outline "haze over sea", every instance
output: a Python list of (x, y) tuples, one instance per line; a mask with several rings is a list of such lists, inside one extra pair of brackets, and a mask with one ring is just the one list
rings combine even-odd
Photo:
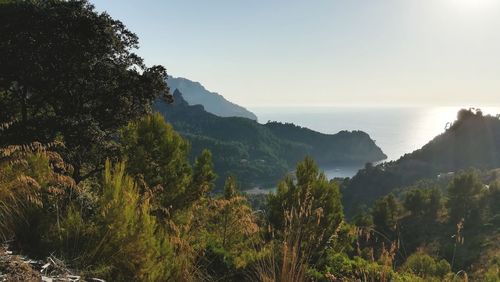
[[(362, 130), (369, 134), (388, 157), (387, 161), (396, 160), (405, 154), (410, 153), (420, 148), (438, 135), (444, 132), (448, 123), (455, 121), (459, 109), (468, 107), (349, 107), (254, 107), (250, 108), (258, 117), (260, 123), (271, 121), (289, 122), (324, 133), (333, 134), (343, 130)], [(329, 178), (338, 177), (351, 177), (363, 166), (355, 166), (351, 167), (322, 167)], [(500, 107), (479, 107), (484, 113), (493, 115), (500, 114)]]

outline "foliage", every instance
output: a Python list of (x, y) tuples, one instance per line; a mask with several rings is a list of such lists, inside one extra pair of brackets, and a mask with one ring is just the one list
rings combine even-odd
[[(32, 248), (38, 254), (56, 253), (86, 274), (117, 280), (135, 280), (139, 281), (216, 279), (223, 280), (257, 279), (261, 281), (302, 281), (309, 279), (324, 281), (357, 279), (379, 281), (450, 281), (454, 275), (449, 273), (450, 265), (445, 259), (452, 262), (454, 271), (465, 269), (459, 274), (493, 280), (497, 272), (497, 265), (489, 260), (482, 262), (478, 272), (470, 266), (472, 262), (483, 261), (479, 257), (491, 258), (498, 248), (496, 239), (498, 234), (496, 201), (499, 183), (494, 182), (485, 187), (476, 171), (460, 173), (450, 180), (445, 200), (432, 184), (406, 190), (401, 200), (392, 194), (377, 200), (370, 214), (361, 214), (355, 218), (356, 227), (344, 223), (338, 183), (327, 180), (310, 158), (298, 164), (294, 178), (288, 177), (278, 185), (277, 193), (269, 195), (267, 204), (263, 210), (270, 224), (269, 228), (250, 207), (245, 197), (241, 196), (235, 177), (228, 178), (222, 194), (213, 198), (210, 194), (214, 178), (210, 153), (205, 151), (196, 159), (192, 172), (184, 150), (176, 156), (188, 167), (183, 177), (190, 179), (185, 188), (175, 199), (179, 208), (167, 218), (158, 217), (151, 203), (164, 196), (162, 189), (151, 189), (143, 175), (149, 174), (155, 179), (161, 179), (162, 175), (155, 175), (151, 167), (157, 163), (142, 166), (138, 164), (154, 160), (153, 150), (167, 159), (173, 156), (170, 145), (186, 144), (158, 115), (153, 123), (154, 116), (148, 116), (132, 124), (122, 132), (130, 131), (129, 137), (139, 133), (137, 124), (144, 123), (140, 134), (155, 136), (150, 143), (128, 140), (131, 159), (137, 163), (127, 165), (120, 163), (113, 168), (108, 160), (102, 181), (89, 186), (82, 182), (74, 189), (59, 189), (62, 193), (49, 193), (52, 181), (65, 179), (75, 186), (71, 179), (54, 171), (70, 171), (70, 167), (51, 161), (51, 151), (37, 150), (23, 152), (19, 146), (2, 150), (2, 183), (11, 183), (19, 175), (30, 175), (41, 187), (33, 190), (46, 210), (41, 209), (34, 201), (28, 202), (27, 216), (31, 233), (22, 224), (1, 226), (15, 234), (20, 249)], [(482, 225), (461, 224), (458, 229), (449, 216), (463, 204), (464, 195), (472, 195), (468, 200), (476, 203), (470, 207), (469, 214), (478, 216)], [(162, 134), (150, 134), (171, 129), (168, 146), (162, 147)], [(136, 168), (136, 179), (144, 182), (138, 186), (132, 177), (126, 175), (126, 169)], [(140, 150), (151, 157), (136, 158)], [(85, 193), (96, 194), (92, 197), (81, 198)], [(63, 191), (76, 191), (73, 197)], [(450, 241), (450, 232), (457, 232)], [(421, 227), (426, 225), (425, 237)], [(24, 210), (12, 205), (16, 211)], [(171, 141), (178, 137), (177, 143)]]
[(58, 222), (62, 212), (66, 209), (68, 203), (79, 193), (73, 180), (64, 174), (72, 169), (61, 158), (58, 154), (49, 150), (58, 144), (51, 143), (45, 146), (39, 143), (33, 143), (25, 146), (13, 145), (0, 149), (0, 216), (2, 224), (0, 224), (0, 235), (5, 239), (14, 236), (19, 246), (30, 247), (36, 250), (44, 239), (50, 225)]
[[(146, 68), (133, 51), (138, 39), (120, 23), (104, 13), (100, 14), (86, 1), (14, 1), (3, 1), (0, 7), (0, 32), (5, 39), (0, 44), (0, 131), (0, 236), (11, 240), (15, 251), (37, 258), (57, 255), (85, 277), (96, 276), (115, 281), (197, 281), (201, 280), (318, 281), (456, 281), (461, 280), (498, 281), (500, 234), (500, 183), (491, 174), (472, 171), (447, 173), (471, 166), (482, 169), (500, 166), (498, 158), (499, 119), (468, 111), (460, 111), (458, 120), (447, 131), (420, 150), (391, 163), (376, 166), (368, 164), (352, 179), (342, 183), (350, 211), (373, 202), (372, 209), (356, 215), (352, 225), (345, 222), (339, 183), (328, 180), (309, 156), (297, 165), (294, 176), (288, 175), (278, 184), (276, 193), (253, 200), (260, 210), (254, 211), (239, 190), (235, 175), (244, 177), (243, 183), (268, 183), (278, 176), (286, 175), (292, 164), (309, 153), (321, 162), (331, 159), (349, 161), (376, 159), (381, 153), (368, 136), (360, 132), (324, 135), (289, 124), (270, 122), (264, 126), (244, 118), (221, 118), (208, 114), (199, 106), (188, 107), (177, 92), (177, 105), (168, 109), (159, 101), (157, 106), (192, 144), (194, 153), (190, 155), (190, 144), (166, 122), (161, 114), (147, 115), (151, 102), (167, 89), (164, 83), (165, 71), (160, 67)], [(214, 168), (222, 171), (225, 187), (216, 186)], [(113, 166), (111, 160), (102, 161), (109, 156), (123, 159)], [(102, 167), (104, 171), (102, 178), (91, 177)], [(435, 179), (416, 183), (425, 178)]]
[(322, 260), (329, 250), (344, 251), (345, 245), (351, 243), (343, 241), (343, 218), (339, 187), (336, 183), (328, 181), (323, 173), (319, 173), (318, 168), (312, 159), (306, 158), (303, 162), (299, 163), (295, 173), (296, 179), (288, 177), (278, 185), (277, 193), (269, 195), (267, 212), (271, 230), (271, 253), (262, 259), (258, 265), (256, 271), (261, 281), (304, 281), (307, 276), (311, 277), (314, 271), (312, 268)]
[[(334, 135), (323, 134), (304, 127), (297, 126), (292, 123), (268, 122), (265, 125), (273, 134), (280, 138), (296, 143), (303, 144), (307, 144), (307, 155), (311, 156), (320, 164), (332, 164), (332, 162), (341, 163), (354, 163), (361, 164), (372, 161), (379, 161), (387, 157), (371, 138), (368, 134), (362, 131), (341, 131)], [(298, 160), (294, 160), (296, 163)]]
[[(36, 179), (31, 176), (26, 174), (33, 170), (32, 168), (38, 164), (36, 156), (29, 156), (28, 160), (25, 159), (16, 161), (12, 161), (6, 160), (8, 149), (2, 149), (0, 163), (0, 217), (2, 224), (0, 231), (3, 239), (9, 236), (8, 232), (13, 229), (16, 221), (23, 216), (23, 209), (29, 205), (41, 205), (41, 201), (39, 193), (41, 186)], [(37, 174), (40, 182), (44, 182), (46, 174), (43, 169), (33, 169)], [(45, 170), (47, 172), (48, 165)]]
[(436, 137), (420, 149), (406, 155), (395, 161), (380, 164), (374, 167), (368, 167), (360, 171), (343, 186), (344, 204), (346, 208), (346, 215), (351, 218), (360, 206), (367, 208), (372, 205), (375, 200), (390, 193), (395, 193), (402, 189), (412, 187), (417, 181), (430, 180), (439, 182), (444, 181), (458, 171), (473, 168), (483, 170), (494, 169), (500, 167), (500, 120), (495, 116), (483, 115), (480, 111), (466, 110), (461, 110), (458, 115), (457, 120), (442, 134)]
[(259, 240), (259, 228), (254, 213), (243, 196), (239, 195), (235, 178), (231, 177), (226, 180), (223, 195), (209, 202), (206, 218), (207, 222), (206, 229), (207, 244), (204, 256), (200, 258), (201, 263), (205, 265), (209, 276), (213, 279), (235, 279), (236, 275), (241, 275), (242, 270), (248, 267), (257, 257), (257, 252), (255, 248)]
[(107, 160), (102, 183), (102, 190), (98, 201), (96, 214), (90, 220), (82, 218), (80, 213), (74, 209), (70, 209), (62, 225), (63, 239), (63, 245), (75, 240), (79, 240), (84, 251), (83, 257), (78, 258), (80, 266), (87, 268), (89, 272), (119, 281), (126, 281), (130, 279), (137, 281), (157, 281), (170, 276), (173, 268), (172, 257), (173, 251), (166, 235), (158, 228), (156, 220), (150, 213), (149, 199), (141, 198), (136, 185), (131, 177), (125, 174), (125, 163), (120, 163), (112, 167), (111, 163)]
[(296, 178), (295, 180), (289, 177), (280, 183), (276, 193), (269, 196), (269, 221), (276, 231), (278, 236), (285, 236), (285, 226), (292, 225), (289, 229), (295, 232), (302, 232), (296, 236), (300, 236), (300, 245), (310, 253), (312, 259), (317, 260), (323, 251), (335, 238), (343, 221), (343, 216), (340, 191), (337, 183), (329, 182), (323, 173), (320, 173), (317, 166), (311, 158), (306, 158), (303, 162), (299, 163), (295, 172)]
[(420, 188), (413, 188), (409, 190), (405, 193), (403, 202), (404, 208), (408, 211), (414, 216), (418, 216), (435, 218), (437, 214), (441, 207), (441, 193), (436, 187), (424, 189)]
[(137, 36), (125, 28), (121, 22), (113, 19), (106, 13), (99, 13), (86, 1), (50, 1), (14, 1), (0, 5), (0, 54), (0, 122), (14, 122), (2, 137), (0, 145), (17, 144), (28, 144), (35, 141), (49, 143), (56, 139), (64, 142), (65, 147), (59, 151), (67, 162), (73, 166), (73, 178), (78, 182), (99, 171), (106, 157), (115, 156), (117, 149), (114, 141), (117, 129), (151, 110), (151, 103), (161, 95), (168, 95), (168, 89), (165, 84), (166, 72), (162, 66), (145, 67), (142, 59), (132, 52), (138, 45)]
[[(487, 190), (485, 198), (487, 199), (487, 200), (486, 204), (488, 208), (488, 212), (493, 215), (500, 215), (500, 205), (497, 204), (500, 203), (500, 181), (496, 181), (490, 185), (489, 186)], [(498, 225), (498, 220), (500, 220), (500, 218), (496, 218)]]
[(393, 194), (389, 194), (389, 195), (377, 200), (374, 205), (372, 212), (373, 222), (377, 230), (387, 236), (393, 232), (397, 227), (398, 220), (401, 213), (401, 207), (399, 202), (397, 198)]
[(407, 259), (405, 263), (402, 267), (403, 271), (409, 272), (429, 281), (430, 279), (434, 279), (437, 281), (441, 281), (450, 273), (451, 269), (449, 263), (445, 260), (437, 260), (426, 254), (418, 253), (414, 253)]
[[(478, 269), (477, 273), (475, 273), (475, 277), (478, 277), (481, 281), (490, 282), (496, 282), (500, 280), (500, 255), (497, 253), (493, 258), (484, 265), (481, 265), (481, 268)], [(496, 251), (498, 252), (498, 247)]]
[[(376, 201), (372, 210), (375, 229), (371, 232), (371, 219), (365, 215), (355, 217), (356, 223), (361, 229), (366, 231), (357, 243), (359, 249), (371, 251), (371, 255), (363, 257), (383, 258), (385, 246), (390, 242), (395, 242), (390, 246), (395, 246), (396, 255), (393, 260), (395, 266), (402, 265), (401, 271), (407, 271), (419, 276), (426, 280), (439, 281), (451, 279), (449, 274), (443, 270), (439, 275), (433, 269), (440, 269), (449, 268), (458, 273), (471, 277), (485, 277), (487, 268), (494, 272), (495, 266), (489, 263), (498, 251), (498, 215), (497, 210), (492, 201), (495, 197), (497, 190), (497, 183), (486, 186), (477, 171), (458, 172), (450, 181), (444, 198), (440, 200), (438, 190), (432, 186), (406, 189), (406, 193), (402, 194), (404, 206), (399, 207), (397, 198), (391, 195), (387, 196)], [(441, 201), (446, 202), (444, 206), (439, 205)]]
[(477, 173), (473, 172), (469, 173), (462, 173), (453, 179), (448, 188), (448, 202), (450, 221), (457, 224), (462, 219), (466, 221), (466, 222), (478, 220), (478, 208), (480, 192), (482, 191), (483, 185)]
[(203, 150), (201, 154), (195, 161), (193, 171), (193, 179), (192, 188), (187, 195), (185, 202), (192, 202), (205, 196), (213, 190), (214, 186), (214, 182), (217, 176), (214, 172), (213, 168), (212, 155), (209, 150)]
[[(154, 114), (141, 118), (141, 119), (131, 123), (121, 131), (121, 141), (123, 149), (123, 154), (126, 158), (128, 163), (127, 168), (127, 172), (143, 180), (148, 187), (156, 187), (156, 189), (161, 189), (161, 195), (159, 201), (162, 207), (169, 208), (175, 205), (180, 196), (187, 191), (191, 181), (191, 168), (187, 159), (189, 144), (179, 134), (175, 132), (170, 124), (166, 123), (162, 116), (158, 114)], [(204, 155), (205, 161), (207, 161), (208, 156)]]
[(175, 102), (169, 106), (159, 100), (154, 107), (171, 123), (175, 129), (192, 143), (192, 156), (199, 155), (204, 149), (208, 149), (214, 154), (214, 169), (220, 177), (217, 183), (222, 188), (224, 180), (229, 176), (233, 175), (238, 178), (244, 189), (251, 188), (257, 186), (274, 187), (277, 181), (299, 161), (309, 154), (323, 164), (361, 163), (369, 161), (378, 161), (386, 157), (365, 132), (343, 132), (333, 135), (327, 135), (288, 124), (270, 123), (263, 125), (253, 120), (237, 117), (220, 117), (206, 112), (201, 105), (189, 106), (177, 89), (173, 94)]

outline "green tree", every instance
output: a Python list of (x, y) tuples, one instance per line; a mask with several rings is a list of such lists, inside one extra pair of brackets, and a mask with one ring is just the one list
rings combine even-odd
[[(341, 196), (339, 187), (337, 183), (330, 182), (323, 173), (320, 173), (318, 167), (311, 158), (306, 158), (304, 161), (299, 163), (295, 172), (296, 180), (289, 177), (280, 183), (276, 193), (270, 194), (268, 202), (269, 204), (269, 221), (278, 233), (277, 236), (289, 237), (295, 237), (302, 249), (307, 251), (312, 261), (317, 260), (328, 247), (332, 247), (335, 242), (334, 238), (339, 231), (343, 220), (343, 210), (341, 202)], [(285, 235), (286, 232), (298, 233)]]
[(388, 236), (397, 228), (397, 223), (400, 216), (401, 210), (401, 206), (397, 198), (392, 194), (386, 196), (377, 200), (374, 204), (372, 211), (373, 222), (376, 230)]
[(60, 150), (65, 160), (74, 167), (73, 177), (77, 182), (100, 171), (106, 157), (113, 156), (117, 151), (115, 142), (117, 130), (128, 122), (150, 111), (152, 102), (160, 96), (171, 99), (165, 81), (167, 76), (164, 68), (160, 66), (146, 67), (142, 59), (132, 51), (138, 46), (138, 38), (119, 21), (112, 19), (108, 14), (96, 12), (93, 6), (84, 0), (62, 1), (58, 0), (34, 1), (10, 1), (0, 5), (0, 54), (0, 122), (13, 122), (12, 126), (4, 132), (0, 144), (27, 144), (34, 141), (45, 143), (58, 139), (64, 142), (66, 148)]
[(489, 208), (490, 217), (495, 217), (499, 216), (498, 220), (500, 220), (500, 181), (495, 182), (489, 186), (488, 191), (486, 194), (487, 202), (487, 204)]
[(212, 155), (210, 151), (205, 149), (201, 154), (195, 161), (193, 172), (193, 179), (191, 188), (186, 193), (186, 202), (190, 203), (195, 201), (207, 195), (212, 190), (214, 186), (214, 182), (217, 176), (214, 172), (213, 168)]
[(236, 196), (237, 196), (238, 191), (237, 182), (235, 178), (236, 177), (230, 176), (226, 179), (224, 186), (224, 198), (227, 200), (229, 200)]
[[(156, 113), (155, 114), (147, 116), (129, 124), (121, 133), (121, 141), (123, 149), (123, 154), (127, 160), (127, 172), (132, 175), (143, 179), (147, 186), (157, 190), (161, 190), (158, 196), (159, 204), (165, 208), (177, 208), (187, 204), (179, 201), (184, 195), (184, 193), (191, 193), (192, 171), (188, 159), (189, 144), (168, 124), (160, 114)], [(210, 165), (209, 154), (205, 153), (198, 161), (196, 185), (205, 185), (204, 189), (210, 188), (210, 182), (214, 176), (209, 173)], [(194, 193), (199, 193), (200, 186)]]
[[(234, 231), (238, 232), (237, 225), (245, 226), (247, 224), (242, 224), (245, 218), (249, 218), (248, 223), (251, 223), (253, 219), (253, 215), (251, 215), (251, 211), (245, 198), (238, 195), (237, 180), (233, 177), (228, 177), (225, 183), (223, 200), (216, 202), (221, 208), (220, 212), (221, 224), (221, 232), (220, 237), (222, 241), (222, 247), (225, 248), (229, 245), (234, 244), (236, 240), (232, 239), (230, 234)], [(256, 230), (255, 227), (248, 227), (252, 230)], [(256, 224), (248, 224), (252, 226)]]
[(414, 216), (418, 216), (425, 212), (425, 204), (427, 199), (424, 191), (420, 189), (412, 189), (405, 193), (403, 204), (404, 208), (408, 211)]
[(206, 228), (207, 244), (202, 257), (199, 258), (200, 264), (204, 266), (205, 270), (213, 279), (226, 280), (234, 280), (239, 271), (244, 268), (255, 259), (257, 251), (255, 247), (259, 238), (258, 234), (259, 230), (256, 218), (249, 205), (246, 198), (238, 193), (237, 180), (233, 177), (227, 177), (224, 189), (225, 193), (216, 199), (209, 200), (208, 204), (208, 208), (205, 215), (207, 222)]
[(416, 275), (428, 281), (443, 281), (447, 274), (451, 273), (451, 268), (449, 263), (445, 260), (438, 260), (428, 255), (423, 253), (418, 252), (411, 255), (406, 261), (402, 267), (402, 270)]
[(472, 171), (473, 172), (464, 172), (454, 177), (447, 189), (448, 195), (448, 203), (450, 222), (455, 224), (464, 219), (466, 223), (473, 222), (479, 219), (479, 205), (478, 207), (481, 192), (484, 186), (481, 181), (477, 173)]
[(408, 191), (404, 194), (403, 205), (406, 210), (410, 212), (414, 216), (425, 216), (435, 218), (441, 206), (441, 195), (438, 189), (434, 188), (429, 188), (425, 189), (421, 188), (413, 188)]
[(156, 218), (150, 215), (150, 205), (147, 199), (141, 198), (136, 185), (131, 177), (125, 174), (125, 163), (120, 163), (113, 167), (109, 161), (106, 161), (102, 190), (98, 203), (98, 211), (95, 217), (91, 221), (93, 232), (84, 256), (83, 266), (90, 267), (96, 272), (103, 272), (107, 277), (117, 281), (166, 281), (173, 271), (173, 265), (172, 250), (165, 234), (157, 227)]

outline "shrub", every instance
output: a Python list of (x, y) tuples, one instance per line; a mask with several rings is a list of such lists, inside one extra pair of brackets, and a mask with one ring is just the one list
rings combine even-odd
[(4, 238), (14, 236), (18, 246), (23, 246), (31, 253), (41, 253), (42, 242), (47, 236), (50, 228), (58, 222), (71, 199), (78, 194), (74, 180), (64, 174), (72, 169), (65, 164), (59, 155), (48, 150), (53, 144), (45, 146), (39, 143), (33, 143), (28, 145), (13, 145), (0, 149), (0, 236)]
[(451, 269), (449, 263), (445, 260), (438, 260), (426, 254), (422, 253), (415, 253), (410, 256), (407, 260), (402, 267), (403, 271), (411, 273), (425, 279), (430, 279), (434, 278), (439, 279), (444, 279), (445, 276), (450, 273)]
[(125, 163), (120, 163), (112, 167), (110, 161), (106, 161), (101, 193), (98, 201), (96, 214), (85, 223), (80, 213), (74, 208), (70, 208), (62, 224), (65, 241), (78, 240), (84, 240), (81, 246), (83, 255), (78, 262), (82, 268), (87, 268), (90, 273), (117, 281), (152, 281), (167, 280), (172, 273), (174, 268), (172, 256), (172, 252), (167, 235), (158, 228), (155, 217), (150, 214), (150, 205), (148, 199), (141, 198), (136, 185), (132, 178), (125, 174)]

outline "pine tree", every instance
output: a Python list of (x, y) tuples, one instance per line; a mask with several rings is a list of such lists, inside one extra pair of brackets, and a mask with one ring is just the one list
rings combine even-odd
[[(123, 153), (127, 160), (127, 172), (138, 179), (142, 179), (148, 187), (161, 192), (156, 195), (154, 204), (158, 205), (162, 208), (171, 209), (177, 207), (182, 207), (181, 198), (189, 188), (192, 182), (192, 173), (188, 158), (189, 146), (188, 142), (179, 135), (164, 119), (160, 114), (155, 113), (130, 124), (121, 132), (121, 141), (123, 148)], [(206, 153), (204, 158), (209, 158)], [(205, 175), (202, 177), (211, 177)], [(204, 166), (209, 164), (205, 163)]]
[(226, 179), (224, 187), (224, 198), (227, 200), (229, 200), (233, 198), (237, 195), (238, 191), (237, 183), (235, 178), (234, 176), (230, 176)]
[(386, 196), (377, 200), (374, 204), (372, 211), (373, 222), (377, 231), (385, 235), (385, 236), (389, 236), (396, 230), (399, 217), (401, 213), (401, 205), (398, 200), (392, 193)]
[(335, 237), (339, 231), (343, 222), (343, 210), (341, 202), (341, 197), (339, 185), (329, 181), (323, 173), (320, 173), (318, 167), (311, 158), (306, 158), (304, 161), (298, 164), (295, 175), (296, 179), (289, 177), (279, 184), (276, 194), (269, 195), (269, 221), (276, 231), (278, 236), (282, 237), (281, 239), (287, 238), (300, 246), (304, 253), (306, 261), (314, 263), (328, 247), (333, 246)]
[(89, 245), (89, 249), (86, 253), (84, 265), (90, 265), (96, 271), (102, 270), (106, 276), (117, 281), (156, 281), (167, 280), (173, 271), (172, 250), (165, 234), (157, 227), (156, 218), (150, 215), (150, 205), (148, 200), (140, 197), (137, 187), (132, 178), (125, 173), (125, 163), (120, 163), (112, 167), (111, 163), (106, 161), (102, 190), (98, 204), (98, 214), (93, 220), (96, 230)]
[(449, 211), (450, 222), (455, 224), (464, 219), (466, 224), (471, 224), (478, 223), (480, 194), (484, 186), (479, 178), (478, 174), (475, 172), (464, 172), (454, 178), (448, 187), (448, 200), (447, 204)]
[(196, 159), (193, 170), (193, 179), (192, 183), (185, 193), (184, 201), (186, 205), (187, 205), (206, 196), (213, 189), (216, 176), (213, 170), (212, 155), (210, 151), (205, 149), (202, 152), (200, 156)]

